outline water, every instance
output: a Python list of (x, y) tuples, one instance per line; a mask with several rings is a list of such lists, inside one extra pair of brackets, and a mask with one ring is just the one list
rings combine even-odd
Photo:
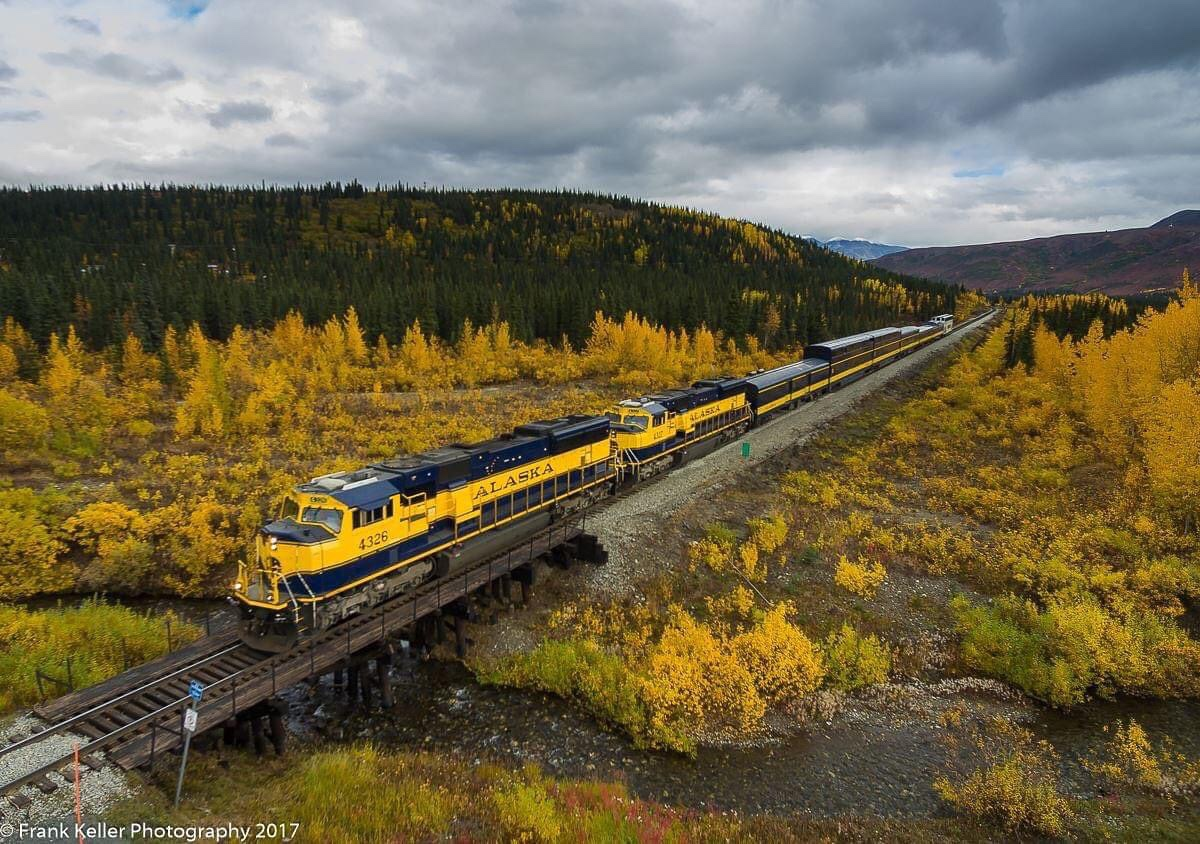
[(603, 727), (573, 703), (539, 693), (479, 686), (461, 664), (401, 663), (396, 670), (397, 702), (394, 711), (365, 713), (336, 694), (328, 677), (314, 693), (293, 693), (294, 729), (338, 742), (371, 741), (383, 747), (408, 750), (433, 750), (474, 761), (495, 761), (512, 766), (534, 761), (549, 773), (560, 777), (624, 781), (636, 796), (696, 808), (732, 809), (740, 812), (805, 813), (819, 816), (845, 814), (923, 817), (946, 815), (946, 807), (932, 790), (931, 782), (951, 762), (937, 715), (952, 707), (962, 707), (977, 718), (998, 715), (1018, 720), (1039, 736), (1048, 737), (1062, 756), (1064, 785), (1079, 796), (1096, 795), (1096, 785), (1078, 763), (1107, 739), (1104, 725), (1134, 717), (1153, 735), (1172, 734), (1179, 750), (1200, 758), (1200, 704), (1195, 702), (1131, 701), (1092, 704), (1067, 715), (1012, 697), (936, 685), (918, 687), (897, 700), (864, 699), (851, 701), (832, 719), (777, 725), (775, 740), (758, 747), (702, 748), (695, 761), (676, 754), (639, 750), (624, 736)]

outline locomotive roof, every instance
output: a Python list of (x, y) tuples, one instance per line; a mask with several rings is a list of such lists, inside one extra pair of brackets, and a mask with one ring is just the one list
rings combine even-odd
[(348, 507), (367, 509), (380, 506), (389, 498), (408, 489), (438, 482), (440, 470), (465, 472), (468, 465), (489, 464), (492, 455), (504, 455), (507, 461), (528, 459), (531, 454), (549, 453), (550, 442), (557, 437), (569, 436), (608, 424), (606, 417), (572, 415), (526, 424), (509, 433), (484, 441), (472, 444), (457, 443), (410, 455), (402, 455), (374, 463), (363, 469), (322, 476), (298, 487), (299, 491), (327, 495)]

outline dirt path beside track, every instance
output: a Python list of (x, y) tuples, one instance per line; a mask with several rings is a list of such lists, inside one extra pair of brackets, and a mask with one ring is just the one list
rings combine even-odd
[[(750, 432), (739, 441), (691, 463), (606, 506), (597, 514), (587, 516), (586, 529), (600, 538), (609, 552), (609, 564), (589, 569), (584, 587), (610, 598), (630, 593), (659, 563), (644, 538), (655, 533), (657, 525), (685, 505), (700, 498), (718, 496), (744, 472), (750, 472), (785, 449), (809, 441), (821, 428), (852, 410), (860, 402), (888, 384), (915, 372), (993, 324), (998, 311), (987, 317), (907, 357)], [(750, 443), (750, 458), (743, 458), (740, 442)]]

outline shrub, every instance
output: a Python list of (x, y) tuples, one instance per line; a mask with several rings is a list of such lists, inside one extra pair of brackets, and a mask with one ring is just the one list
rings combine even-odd
[(65, 532), (86, 551), (94, 554), (102, 540), (115, 540), (123, 538), (140, 526), (140, 517), (136, 511), (119, 502), (111, 501), (99, 501), (87, 505), (64, 523)]
[(835, 571), (834, 582), (839, 586), (863, 598), (872, 598), (886, 577), (886, 570), (882, 564), (872, 561), (865, 561), (861, 559), (857, 562), (851, 561), (843, 554), (839, 560)]
[(962, 812), (983, 821), (995, 824), (1014, 834), (1033, 834), (1062, 839), (1076, 818), (1070, 800), (1059, 792), (1056, 775), (1057, 757), (1048, 742), (1034, 742), (1031, 735), (1022, 729), (995, 719), (988, 731), (974, 733), (975, 749), (983, 758), (982, 763), (967, 775), (942, 775), (934, 781), (934, 791)]
[(593, 642), (579, 639), (545, 641), (531, 652), (515, 655), (497, 665), (476, 668), (476, 674), (482, 682), (535, 688), (580, 702), (597, 717), (624, 728), (639, 742), (675, 748), (668, 737), (649, 734), (649, 714), (639, 695), (640, 683), (620, 657), (606, 652)]
[(43, 593), (63, 592), (75, 585), (72, 571), (59, 563), (58, 556), (65, 549), (51, 532), (40, 513), (26, 508), (17, 509), (0, 505), (0, 600), (19, 599)]
[(700, 564), (716, 572), (724, 571), (730, 565), (731, 549), (709, 539), (701, 539), (688, 544), (688, 553), (690, 568), (694, 571)]
[(1112, 737), (1098, 756), (1084, 760), (1085, 767), (1115, 789), (1130, 789), (1163, 793), (1177, 793), (1194, 791), (1200, 784), (1200, 763), (1190, 763), (1185, 756), (1173, 750), (1169, 737), (1156, 749), (1137, 720), (1131, 719), (1127, 724), (1117, 721), (1112, 731)]
[(560, 839), (564, 824), (555, 802), (541, 785), (517, 782), (492, 792), (492, 800), (499, 814), (502, 827), (512, 840), (544, 842), (555, 842)]
[(840, 629), (831, 633), (824, 642), (824, 655), (827, 668), (827, 682), (831, 687), (847, 691), (885, 682), (891, 669), (891, 650), (874, 634), (863, 636), (846, 623)]
[(739, 734), (751, 731), (765, 712), (765, 705), (758, 693), (750, 672), (709, 629), (681, 610), (676, 609), (648, 661), (642, 694), (649, 711), (652, 730), (669, 745), (692, 753), (698, 731), (713, 728), (731, 728)]
[(49, 420), (48, 413), (38, 405), (13, 395), (6, 390), (0, 389), (0, 452), (14, 452), (40, 449), (45, 443)]
[(731, 548), (738, 541), (738, 535), (732, 528), (720, 522), (715, 522), (708, 524), (705, 528), (705, 539), (718, 545), (727, 548)]
[(1200, 658), (1200, 645), (1177, 626), (1144, 611), (1130, 610), (1121, 618), (1087, 597), (1055, 601), (1044, 609), (1010, 595), (996, 599), (990, 607), (977, 606), (959, 597), (950, 602), (962, 637), (961, 657), (968, 667), (1010, 682), (1032, 695), (1062, 707), (1082, 702), (1090, 694), (1109, 698), (1119, 691), (1156, 696), (1193, 696), (1200, 693), (1200, 681), (1194, 668)]
[(787, 617), (792, 609), (787, 603), (781, 603), (767, 613), (760, 624), (734, 638), (731, 643), (734, 653), (753, 679), (754, 685), (765, 700), (775, 704), (803, 697), (814, 691), (820, 684), (825, 671), (820, 652), (801, 630), (789, 622)]
[(787, 523), (779, 513), (773, 513), (763, 518), (756, 518), (748, 520), (749, 534), (750, 538), (759, 549), (770, 554), (780, 548), (787, 537), (788, 529)]
[(766, 579), (767, 571), (765, 563), (761, 561), (758, 547), (752, 542), (745, 542), (739, 547), (736, 557), (739, 571), (748, 579), (752, 581), (760, 582)]

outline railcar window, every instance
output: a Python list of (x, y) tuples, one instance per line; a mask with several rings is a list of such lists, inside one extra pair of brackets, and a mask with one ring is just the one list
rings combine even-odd
[(646, 429), (646, 417), (635, 415), (626, 415), (621, 421), (625, 424), (643, 431)]
[(353, 528), (358, 528), (369, 525), (393, 516), (393, 502), (389, 500), (386, 505), (371, 509), (357, 509), (352, 512), (352, 518)]
[(316, 523), (322, 525), (335, 535), (340, 532), (342, 521), (342, 512), (334, 509), (310, 507), (303, 509), (301, 521), (309, 523)]
[(299, 504), (293, 499), (287, 496), (282, 503), (280, 511), (280, 519), (296, 519), (299, 515)]

